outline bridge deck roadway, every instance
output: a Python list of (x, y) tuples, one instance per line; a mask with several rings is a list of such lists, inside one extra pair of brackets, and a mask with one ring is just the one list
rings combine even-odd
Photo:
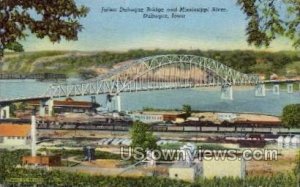
[[(4, 105), (9, 104), (15, 102), (31, 101), (40, 100), (47, 100), (51, 98), (50, 96), (38, 96), (26, 97), (8, 98), (1, 98), (1, 95), (0, 98), (0, 105)], [(144, 88), (146, 89), (141, 88), (137, 90), (126, 90), (123, 92), (128, 92), (145, 91), (149, 91), (165, 89), (174, 89), (191, 88), (188, 86), (179, 86), (175, 87), (169, 86), (171, 87), (161, 88)], [(290, 79), (286, 80), (266, 80), (259, 82), (263, 84), (266, 83), (271, 83), (275, 84), (284, 83), (294, 83), (299, 82), (300, 84), (300, 79)], [(219, 86), (221, 85), (215, 84), (205, 84), (197, 87), (212, 87)], [(190, 87), (195, 87), (195, 85), (194, 85)], [(235, 85), (238, 86), (240, 85)], [(72, 96), (71, 94), (70, 96)]]
[(43, 100), (47, 100), (51, 98), (48, 96), (38, 96), (36, 97), (21, 97), (17, 98), (1, 99), (0, 97), (0, 105), (3, 105), (12, 103), (17, 102), (30, 101)]

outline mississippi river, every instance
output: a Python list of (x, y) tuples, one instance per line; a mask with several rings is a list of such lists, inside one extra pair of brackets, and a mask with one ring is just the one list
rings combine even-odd
[[(153, 91), (149, 91), (133, 93), (122, 93), (121, 98), (122, 110), (136, 110), (141, 109), (144, 107), (163, 108), (168, 109), (181, 109), (183, 104), (187, 104), (191, 105), (192, 109), (198, 110), (209, 111), (238, 112), (247, 112), (280, 115), (283, 107), (288, 104), (296, 103), (300, 103), (300, 94), (297, 87), (293, 89), (298, 90), (292, 94), (289, 94), (283, 90), (279, 95), (275, 95), (268, 89), (266, 97), (254, 97), (254, 87), (243, 87), (245, 88), (234, 87), (233, 92), (234, 101), (220, 100), (220, 87), (215, 88), (202, 88), (170, 90)], [(0, 98), (37, 95), (42, 95), (47, 89), (47, 87), (52, 83), (46, 82), (40, 82), (32, 80), (0, 80)], [(106, 106), (106, 98), (103, 94), (96, 97), (98, 102), (104, 106)], [(89, 95), (84, 97), (78, 97), (78, 99), (90, 100)]]

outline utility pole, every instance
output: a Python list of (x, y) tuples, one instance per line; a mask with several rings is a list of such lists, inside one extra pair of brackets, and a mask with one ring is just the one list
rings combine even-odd
[(35, 110), (33, 110), (31, 118), (31, 156), (34, 157), (36, 156), (36, 123)]

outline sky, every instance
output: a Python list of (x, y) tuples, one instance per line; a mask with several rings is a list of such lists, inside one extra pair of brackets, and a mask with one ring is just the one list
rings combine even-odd
[[(212, 50), (225, 50), (248, 49), (273, 51), (288, 50), (293, 50), (292, 42), (283, 38), (276, 39), (269, 48), (263, 48), (259, 49), (248, 45), (246, 41), (245, 29), (247, 24), (246, 17), (235, 3), (235, 0), (139, 0), (76, 0), (77, 5), (85, 5), (91, 9), (86, 18), (82, 18), (80, 22), (85, 29), (80, 33), (77, 41), (66, 41), (64, 40), (59, 43), (54, 44), (46, 38), (41, 40), (31, 35), (26, 40), (21, 42), (24, 45), (25, 51), (56, 50), (102, 51), (124, 51), (132, 49), (189, 49)], [(178, 7), (197, 8), (208, 8), (211, 10), (212, 7), (225, 8), (226, 12), (191, 13), (185, 13), (185, 19), (155, 19), (143, 18), (143, 13), (122, 13), (118, 12), (108, 13), (101, 13), (102, 7), (119, 9), (121, 7), (139, 8), (156, 7), (165, 9)], [(170, 16), (173, 13), (166, 13)]]

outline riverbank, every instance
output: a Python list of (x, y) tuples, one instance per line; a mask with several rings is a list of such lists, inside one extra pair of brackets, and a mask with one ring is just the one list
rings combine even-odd
[[(271, 115), (258, 114), (250, 113), (235, 113), (217, 112), (192, 112), (191, 116), (194, 117), (200, 118), (202, 120), (210, 121), (214, 123), (219, 124), (227, 120), (228, 122), (231, 115), (232, 121), (246, 121), (273, 122), (281, 122), (280, 117)], [(228, 117), (225, 119), (226, 116), (228, 116), (230, 117)], [(222, 116), (225, 116), (225, 117), (222, 118)]]
[[(221, 96), (220, 87), (215, 88), (209, 87), (211, 88), (187, 89), (177, 89), (136, 92), (128, 92), (121, 93), (121, 109), (124, 111), (132, 111), (143, 110), (143, 108), (148, 108), (174, 110), (181, 110), (183, 105), (190, 105), (193, 111), (206, 112), (212, 111), (223, 112), (244, 113), (262, 114), (280, 116), (284, 107), (289, 104), (300, 103), (299, 91), (289, 94), (286, 92), (281, 92), (279, 96), (274, 94), (270, 91), (267, 91), (265, 97), (255, 97), (254, 89), (253, 87), (241, 90), (234, 88), (233, 95), (233, 100), (223, 100), (219, 97)], [(0, 98), (25, 97), (43, 95), (51, 84), (54, 84), (51, 82), (43, 82), (32, 80), (0, 80)], [(96, 101), (102, 106), (102, 110), (107, 110), (107, 100), (105, 95), (96, 95)], [(75, 100), (80, 100), (91, 101), (91, 96), (81, 96), (79, 97), (74, 97)], [(114, 109), (116, 103), (112, 102), (110, 108)], [(66, 81), (70, 82), (77, 81), (74, 79), (69, 79)]]

